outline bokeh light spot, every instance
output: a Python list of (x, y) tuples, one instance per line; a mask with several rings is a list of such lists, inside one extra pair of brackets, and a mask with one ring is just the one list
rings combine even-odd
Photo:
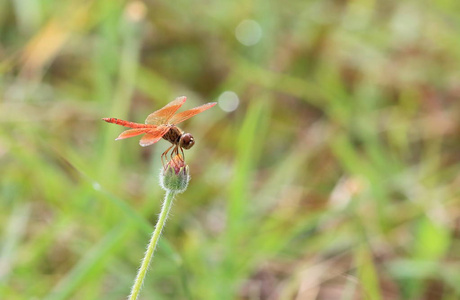
[(97, 182), (93, 182), (92, 186), (94, 190), (99, 191), (101, 190), (101, 185)]
[(141, 1), (133, 1), (129, 3), (128, 2), (125, 13), (129, 20), (134, 22), (138, 22), (144, 19), (147, 13), (147, 6)]
[(221, 109), (227, 112), (231, 112), (235, 110), (236, 110), (239, 105), (239, 99), (237, 94), (231, 91), (225, 91), (220, 95), (218, 99), (218, 103)]
[(260, 40), (262, 36), (262, 29), (258, 22), (257, 22), (253, 20), (244, 20), (236, 27), (235, 31), (235, 35), (238, 41), (244, 45), (249, 46), (251, 46), (257, 44)]

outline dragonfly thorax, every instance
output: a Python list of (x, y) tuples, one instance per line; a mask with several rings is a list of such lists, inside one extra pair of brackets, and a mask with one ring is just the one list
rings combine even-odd
[(195, 142), (193, 136), (189, 133), (185, 133), (176, 126), (172, 125), (167, 133), (163, 135), (163, 139), (164, 139), (175, 145), (177, 145), (182, 148), (185, 149), (189, 149), (193, 146)]

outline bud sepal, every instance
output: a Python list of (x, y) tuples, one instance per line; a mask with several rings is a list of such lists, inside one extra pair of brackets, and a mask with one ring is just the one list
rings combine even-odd
[(162, 188), (166, 191), (177, 193), (181, 193), (185, 191), (187, 187), (190, 180), (189, 169), (188, 165), (186, 165), (181, 155), (175, 155), (162, 169), (160, 175), (160, 184)]

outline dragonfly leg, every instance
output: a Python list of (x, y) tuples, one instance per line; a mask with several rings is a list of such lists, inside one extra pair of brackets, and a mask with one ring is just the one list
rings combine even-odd
[(184, 152), (182, 147), (180, 147), (180, 149), (182, 156), (182, 158), (185, 162), (185, 157)]
[(174, 164), (176, 165), (176, 160), (174, 160), (174, 158), (177, 154), (178, 156), (178, 147), (176, 144), (175, 146), (171, 152), (170, 157), (170, 161)]
[(178, 147), (177, 144), (171, 153), (170, 158), (172, 161), (174, 157), (174, 156), (178, 154), (178, 150), (177, 152)]
[(163, 167), (165, 166), (165, 162), (167, 162), (168, 161), (166, 157), (168, 153), (175, 145), (174, 144), (172, 145), (164, 152), (163, 153), (161, 156), (161, 159)]

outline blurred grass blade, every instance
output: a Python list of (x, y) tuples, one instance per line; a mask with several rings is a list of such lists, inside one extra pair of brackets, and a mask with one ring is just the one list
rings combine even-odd
[[(124, 16), (121, 19), (122, 39), (121, 56), (119, 64), (118, 81), (114, 88), (113, 100), (107, 98), (105, 103), (110, 104), (107, 108), (106, 114), (111, 117), (124, 118), (128, 115), (130, 105), (135, 86), (136, 75), (138, 70), (139, 54), (141, 46), (144, 12), (138, 12), (134, 6), (144, 7), (142, 2), (133, 2), (127, 4), (124, 12)], [(99, 165), (99, 171), (102, 178), (107, 178), (103, 174), (115, 174), (119, 171), (117, 162), (121, 154), (120, 147), (114, 147), (114, 140), (119, 129), (114, 126), (106, 127), (103, 148), (103, 158)], [(102, 179), (104, 184), (110, 184), (111, 180)]]
[(355, 256), (358, 276), (361, 287), (363, 292), (362, 296), (367, 299), (381, 300), (381, 293), (380, 288), (379, 279), (373, 259), (373, 257), (366, 243), (364, 243), (356, 247), (355, 252)]
[(116, 252), (117, 248), (123, 245), (126, 239), (126, 235), (130, 230), (130, 226), (124, 223), (117, 226), (102, 239), (102, 240), (86, 253), (84, 257), (62, 278), (45, 299), (48, 300), (56, 300), (67, 299), (77, 290), (79, 286), (104, 268), (107, 260), (111, 258), (111, 254)]
[(269, 113), (270, 101), (263, 99), (258, 99), (251, 102), (246, 114), (242, 125), (239, 131), (239, 135), (236, 142), (235, 169), (233, 179), (229, 187), (228, 220), (230, 238), (233, 240), (237, 236), (241, 226), (243, 225), (242, 220), (246, 215), (249, 206), (251, 206), (249, 195), (249, 190), (252, 180), (252, 172), (260, 156), (261, 146), (260, 141), (264, 139), (266, 126), (264, 126), (264, 121), (269, 119)]
[(0, 292), (7, 283), (8, 278), (20, 253), (18, 249), (21, 240), (26, 232), (26, 226), (30, 217), (31, 207), (30, 202), (25, 204), (15, 204), (11, 212), (7, 226), (4, 227), (4, 231), (2, 239), (0, 257)]

